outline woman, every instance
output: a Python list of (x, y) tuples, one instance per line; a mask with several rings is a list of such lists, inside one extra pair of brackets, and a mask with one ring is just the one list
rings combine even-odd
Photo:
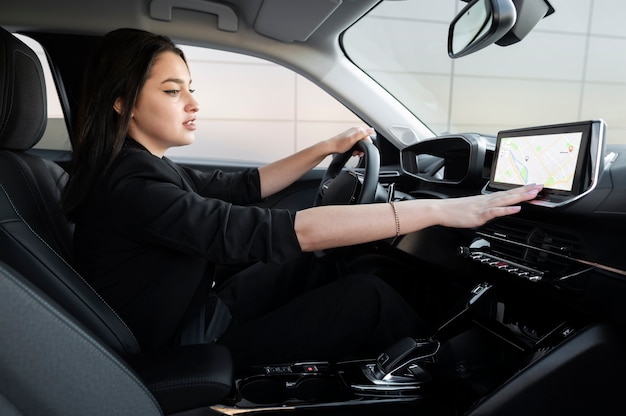
[[(369, 140), (372, 129), (354, 128), (276, 162), (240, 173), (202, 172), (180, 167), (163, 156), (168, 148), (194, 143), (198, 105), (192, 94), (190, 73), (183, 54), (168, 38), (133, 29), (119, 29), (106, 35), (87, 68), (70, 178), (62, 199), (68, 218), (76, 224), (74, 246), (78, 269), (134, 330), (143, 349), (155, 349), (174, 344), (218, 342), (228, 346), (239, 365), (308, 359), (337, 359), (353, 355), (376, 353), (403, 336), (424, 336), (431, 333), (407, 303), (379, 278), (359, 275), (343, 276), (304, 253), (383, 239), (438, 224), (451, 227), (474, 227), (499, 216), (518, 213), (520, 206), (510, 206), (535, 197), (541, 186), (529, 186), (493, 195), (444, 200), (417, 200), (386, 204), (314, 207), (296, 213), (245, 206), (282, 190), (331, 154), (348, 152), (358, 140)], [(252, 262), (259, 262), (212, 289), (215, 264)]]

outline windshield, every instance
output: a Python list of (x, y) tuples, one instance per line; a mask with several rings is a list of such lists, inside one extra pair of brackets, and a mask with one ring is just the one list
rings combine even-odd
[(495, 135), (499, 130), (601, 118), (607, 122), (607, 143), (626, 143), (626, 54), (626, 27), (620, 20), (626, 4), (613, 0), (592, 1), (576, 0), (549, 0), (556, 12), (543, 19), (521, 42), (505, 47), (493, 45), (465, 57), (451, 60), (447, 53), (448, 24), (467, 3), (457, 0), (412, 0), (408, 1), (383, 1), (343, 35), (343, 46), (350, 59), (399, 100), (436, 134), (471, 132)]

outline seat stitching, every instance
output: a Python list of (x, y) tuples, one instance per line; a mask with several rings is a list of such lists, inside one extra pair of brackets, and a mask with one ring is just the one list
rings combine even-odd
[(135, 342), (139, 345), (138, 341), (128, 326), (117, 313), (102, 297), (79, 273), (42, 238), (34, 231), (30, 225), (22, 216), (19, 212), (2, 184), (0, 184), (0, 187), (6, 196), (16, 214), (20, 219), (36, 237), (54, 253), (66, 266), (70, 268), (75, 275), (93, 292), (114, 315), (127, 330)]

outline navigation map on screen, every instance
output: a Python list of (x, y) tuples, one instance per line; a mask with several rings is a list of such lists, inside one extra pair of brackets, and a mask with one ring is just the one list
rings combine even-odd
[(567, 191), (571, 191), (581, 144), (582, 132), (512, 137), (501, 137), (499, 144), (499, 149), (496, 162), (496, 169), (493, 179), (496, 182), (517, 185), (523, 185), (529, 183), (543, 184), (545, 188)]

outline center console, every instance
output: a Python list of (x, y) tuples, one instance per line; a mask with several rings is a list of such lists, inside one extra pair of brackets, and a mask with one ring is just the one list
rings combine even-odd
[(368, 359), (333, 363), (316, 361), (255, 367), (237, 381), (237, 393), (233, 404), (239, 408), (250, 408), (270, 406), (293, 407), (313, 407), (317, 405), (356, 406), (373, 401), (395, 401), (408, 402), (423, 398), (428, 394), (429, 386), (433, 381), (432, 368), (436, 363), (436, 357), (440, 347), (439, 340), (404, 338), (387, 349), (374, 359)]
[[(607, 384), (623, 386), (622, 378), (599, 376), (606, 370), (596, 367), (596, 362), (605, 362), (613, 368), (625, 369), (621, 342), (608, 327), (550, 311), (545, 311), (538, 305), (532, 308), (509, 299), (489, 283), (481, 283), (471, 290), (463, 307), (429, 339), (402, 339), (371, 359), (332, 363), (321, 361), (278, 364), (255, 367), (238, 376), (235, 391), (227, 404), (213, 407), (220, 414), (278, 413), (300, 411), (309, 414), (332, 414), (361, 413), (383, 414), (393, 405), (394, 409), (401, 408), (408, 414), (456, 415), (505, 414), (527, 414), (537, 407), (535, 394), (551, 395), (550, 403), (543, 405), (558, 413), (554, 399), (576, 403), (576, 410), (589, 408), (574, 395), (591, 393), (611, 397)], [(578, 371), (586, 376), (584, 380), (572, 379)]]

